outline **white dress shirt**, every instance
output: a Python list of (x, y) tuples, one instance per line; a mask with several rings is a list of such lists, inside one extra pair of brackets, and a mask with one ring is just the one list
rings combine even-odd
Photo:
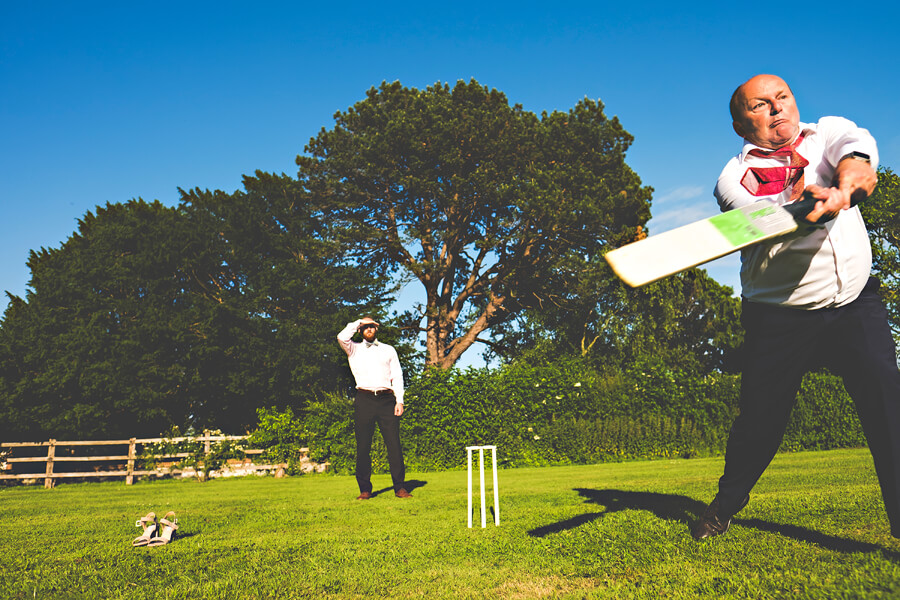
[(359, 326), (360, 320), (348, 324), (337, 336), (339, 343), (348, 356), (348, 361), (358, 389), (371, 391), (392, 390), (398, 403), (403, 404), (404, 386), (402, 370), (396, 350), (392, 346), (376, 341), (371, 343), (366, 341), (358, 342), (353, 342), (352, 338)]
[[(742, 296), (749, 301), (808, 309), (840, 306), (853, 301), (860, 293), (869, 277), (872, 261), (870, 241), (859, 209), (854, 207), (840, 213), (835, 219), (815, 228), (801, 227), (797, 233), (773, 243), (761, 243), (742, 250), (741, 269)], [(870, 155), (873, 168), (877, 168), (878, 159), (876, 142), (867, 130), (846, 119), (838, 117), (822, 117), (817, 124), (800, 123), (800, 131), (806, 134), (796, 151), (810, 162), (804, 170), (804, 185), (831, 186), (836, 164), (848, 153), (857, 151)], [(769, 196), (753, 196), (740, 182), (749, 167), (786, 166), (788, 158), (778, 157), (758, 157), (747, 154), (757, 146), (745, 141), (741, 152), (727, 163), (718, 180), (714, 193), (723, 212), (767, 198), (781, 205), (790, 201), (791, 187), (778, 194)]]

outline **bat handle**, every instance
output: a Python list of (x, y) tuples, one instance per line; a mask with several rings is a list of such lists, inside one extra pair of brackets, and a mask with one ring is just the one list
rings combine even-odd
[(804, 191), (800, 199), (782, 206), (782, 208), (792, 215), (795, 220), (805, 220), (805, 218), (815, 207), (818, 200), (812, 196), (811, 192)]
[[(819, 199), (814, 198), (812, 194), (808, 191), (804, 191), (800, 199), (794, 202), (781, 206), (797, 220), (805, 219), (806, 217), (814, 208)], [(855, 194), (851, 196), (851, 207), (855, 206), (859, 203), (860, 199), (859, 195)], [(816, 223), (824, 223), (834, 218), (832, 217), (824, 217), (819, 219)]]

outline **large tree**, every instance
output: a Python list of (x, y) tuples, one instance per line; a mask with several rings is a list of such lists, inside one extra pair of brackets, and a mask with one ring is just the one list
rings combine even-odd
[(197, 308), (183, 291), (189, 283), (178, 253), (182, 241), (190, 238), (190, 229), (177, 211), (157, 203), (133, 202), (98, 207), (80, 220), (77, 231), (59, 248), (33, 250), (27, 262), (31, 272), (30, 289), (24, 299), (12, 295), (0, 329), (0, 431), (5, 439), (41, 436), (64, 436), (82, 440), (106, 431), (114, 435), (159, 434), (168, 424), (184, 419), (189, 406), (181, 392), (185, 357), (190, 351), (191, 328)]
[[(348, 361), (334, 338), (347, 322), (369, 312), (381, 318), (392, 299), (383, 279), (346, 260), (344, 248), (334, 237), (319, 208), (291, 177), (257, 172), (254, 177), (244, 177), (244, 189), (231, 194), (198, 190), (183, 193), (182, 208), (198, 230), (207, 232), (194, 254), (212, 253), (215, 263), (197, 277), (203, 296), (235, 313), (236, 321), (250, 327), (256, 339), (265, 340), (265, 352), (256, 351), (251, 343), (241, 345), (246, 356), (246, 376), (263, 378), (254, 387), (265, 391), (266, 404), (290, 405), (299, 409), (314, 390), (336, 390), (350, 384)], [(222, 374), (229, 372), (226, 361), (216, 362)], [(214, 327), (204, 334), (215, 335), (218, 329)], [(247, 404), (241, 395), (234, 400)]]
[(326, 238), (319, 211), (291, 178), (260, 173), (244, 180), (244, 190), (230, 193), (195, 190), (185, 193), (176, 209), (138, 200), (96, 208), (79, 222), (78, 230), (61, 247), (33, 252), (28, 263), (32, 276), (26, 298), (13, 297), (0, 325), (0, 435), (1, 439), (58, 436), (93, 439), (111, 436), (155, 436), (172, 426), (220, 429), (239, 434), (256, 423), (256, 408), (274, 406), (302, 409), (318, 390), (336, 390), (350, 383), (345, 358), (333, 337), (347, 321), (369, 311), (377, 312), (388, 302), (382, 281), (346, 262), (340, 247)]
[(540, 308), (578, 275), (584, 266), (596, 262), (605, 247), (633, 237), (649, 217), (650, 190), (625, 163), (625, 153), (633, 139), (615, 118), (606, 118), (601, 102), (584, 99), (568, 111), (536, 115), (508, 102), (504, 94), (473, 81), (436, 85), (420, 90), (388, 82), (368, 91), (366, 99), (335, 115), (335, 126), (312, 139), (298, 160), (300, 179), (315, 196), (331, 203), (331, 216), (355, 245), (354, 259), (374, 272), (388, 273), (421, 283), (425, 304), (408, 316), (408, 326), (414, 334), (425, 333), (426, 365), (450, 368), (475, 341), (492, 342), (480, 334), (510, 321), (527, 308)]

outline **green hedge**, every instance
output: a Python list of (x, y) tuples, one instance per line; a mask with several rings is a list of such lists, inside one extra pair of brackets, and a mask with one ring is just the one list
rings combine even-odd
[(781, 451), (820, 450), (848, 447), (866, 447), (866, 441), (853, 403), (838, 377), (828, 374), (816, 374), (805, 377), (781, 447)]
[[(724, 452), (728, 432), (737, 410), (740, 376), (723, 374), (692, 376), (652, 362), (638, 363), (625, 372), (609, 375), (588, 367), (576, 359), (562, 359), (553, 365), (539, 366), (520, 364), (493, 370), (428, 371), (412, 379), (406, 394), (406, 410), (401, 421), (401, 435), (408, 471), (425, 471), (464, 468), (467, 445), (497, 444), (501, 461), (508, 466), (532, 466), (562, 464), (587, 464), (611, 461), (718, 455)], [(864, 446), (865, 442), (854, 408), (839, 379), (829, 374), (809, 374), (805, 379), (781, 449), (785, 451)], [(329, 462), (334, 472), (353, 472), (355, 445), (352, 420), (352, 399), (332, 393), (312, 401), (303, 415), (290, 416), (291, 425), (276, 411), (261, 411), (261, 429), (276, 427), (293, 432), (298, 444), (309, 445), (311, 459)], [(377, 472), (388, 472), (383, 443), (377, 433), (373, 445), (373, 469)], [(264, 432), (255, 434), (255, 440), (267, 439)], [(283, 441), (279, 451), (286, 456)]]

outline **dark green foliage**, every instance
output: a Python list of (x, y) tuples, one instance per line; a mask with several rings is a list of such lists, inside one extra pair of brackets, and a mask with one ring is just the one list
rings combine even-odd
[[(265, 463), (278, 464), (287, 464), (287, 474), (295, 475), (302, 473), (302, 464), (306, 454), (300, 451), (307, 445), (309, 438), (314, 437), (292, 409), (289, 407), (281, 412), (273, 408), (258, 408), (259, 423), (258, 427), (251, 435), (248, 442), (252, 447), (265, 449), (260, 459)], [(328, 458), (317, 461), (326, 462)], [(307, 410), (312, 414), (311, 409)]]
[[(502, 449), (501, 458), (508, 467), (592, 463), (624, 460), (706, 456), (723, 454), (731, 423), (736, 415), (740, 376), (724, 374), (699, 376), (676, 372), (657, 362), (644, 362), (620, 374), (610, 377), (593, 370), (584, 360), (564, 359), (541, 367), (518, 363), (495, 370), (428, 370), (411, 382), (401, 423), (401, 437), (409, 471), (428, 471), (464, 467), (466, 445), (494, 444)], [(829, 374), (809, 374), (804, 380), (781, 450), (825, 449), (866, 445), (859, 421), (839, 379)], [(352, 473), (355, 449), (352, 420), (352, 401), (335, 393), (309, 405), (305, 414), (297, 416), (292, 430), (302, 429), (313, 460), (330, 462), (333, 472)], [(377, 473), (388, 471), (380, 436), (376, 435), (373, 447), (373, 467)]]
[(621, 356), (629, 363), (652, 357), (677, 366), (683, 372), (709, 373), (733, 369), (732, 356), (743, 340), (743, 332), (740, 326), (740, 301), (734, 297), (732, 290), (717, 283), (703, 270), (694, 269), (629, 292), (627, 308), (613, 317), (616, 323), (614, 329), (621, 335), (610, 345), (617, 356)]
[(59, 248), (32, 252), (28, 265), (33, 275), (26, 299), (12, 297), (0, 329), (0, 439), (98, 439), (157, 436), (174, 425), (193, 429), (216, 428), (239, 434), (255, 426), (259, 406), (302, 407), (317, 391), (345, 389), (351, 382), (345, 356), (333, 338), (346, 322), (370, 312), (381, 318), (387, 299), (383, 280), (347, 263), (341, 245), (329, 238), (319, 212), (291, 179), (259, 173), (244, 180), (245, 190), (233, 194), (195, 190), (185, 193), (177, 209), (139, 200), (99, 207), (79, 222), (79, 230)]
[(900, 177), (889, 168), (881, 167), (878, 172), (879, 178), (878, 186), (872, 196), (860, 205), (872, 241), (873, 257), (873, 272), (882, 282), (881, 292), (886, 304), (893, 333), (896, 341), (900, 345)]
[[(319, 391), (344, 389), (350, 384), (349, 369), (334, 336), (349, 322), (370, 311), (380, 318), (389, 300), (384, 280), (348, 263), (344, 256), (345, 248), (329, 234), (327, 220), (294, 179), (257, 172), (255, 177), (244, 177), (244, 190), (229, 194), (197, 190), (183, 193), (182, 209), (205, 235), (197, 254), (211, 252), (215, 260), (203, 274), (203, 295), (234, 313), (236, 321), (231, 331), (210, 330), (213, 335), (235, 334), (234, 343), (215, 344), (229, 349), (226, 356), (211, 356), (206, 379), (196, 382), (207, 387), (206, 395), (233, 400), (232, 413), (240, 409), (245, 416), (238, 425), (255, 422), (257, 408), (265, 406), (292, 406), (299, 409)], [(209, 414), (210, 423), (223, 423), (218, 415)], [(223, 430), (233, 425), (224, 422)]]
[[(664, 456), (667, 451), (676, 455), (710, 454), (723, 447), (724, 432), (730, 424), (736, 397), (735, 376), (697, 378), (683, 377), (661, 367), (636, 369), (612, 377), (592, 369), (585, 360), (563, 358), (542, 366), (515, 364), (493, 371), (452, 371), (446, 374), (428, 372), (416, 379), (407, 395), (409, 416), (404, 417), (404, 443), (426, 468), (433, 463), (444, 468), (459, 466), (465, 457), (461, 450), (465, 445), (492, 444), (501, 445), (510, 464), (519, 465), (582, 463), (628, 458)], [(638, 436), (626, 442), (629, 434)]]
[(742, 342), (743, 334), (739, 321), (740, 303), (730, 288), (719, 285), (703, 270), (693, 269), (637, 289), (630, 289), (612, 275), (605, 262), (596, 270), (584, 273), (564, 288), (567, 297), (557, 296), (555, 302), (524, 312), (524, 318), (513, 327), (498, 330), (492, 347), (499, 357), (515, 357), (537, 363), (544, 362), (562, 354), (582, 356), (602, 370), (627, 369), (631, 363), (653, 357), (686, 372), (709, 373), (716, 371), (734, 371), (735, 352)]
[[(346, 473), (352, 471), (355, 458), (355, 442), (353, 422), (353, 400), (345, 394), (326, 394), (308, 404), (303, 420), (310, 459), (316, 462), (328, 462), (333, 470)], [(373, 441), (373, 452), (377, 457), (384, 448), (377, 445), (381, 442), (377, 434)], [(377, 470), (386, 465), (386, 459), (382, 465), (373, 460), (373, 468)]]
[(177, 211), (152, 202), (135, 201), (99, 207), (79, 222), (79, 230), (60, 249), (44, 249), (30, 254), (31, 288), (25, 300), (12, 296), (0, 330), (0, 434), (5, 439), (65, 438), (82, 439), (162, 433), (171, 423), (186, 422), (192, 406), (183, 393), (186, 354), (190, 351), (191, 330), (199, 309), (192, 298), (183, 291), (189, 284), (180, 255), (181, 241), (189, 236), (190, 227)]
[(648, 416), (640, 418), (625, 416), (614, 416), (608, 418), (560, 420), (548, 425), (544, 434), (546, 441), (543, 448), (536, 444), (536, 464), (553, 464), (568, 463), (589, 464), (628, 459), (687, 458), (716, 453), (722, 449), (716, 431), (702, 430), (689, 418), (675, 419), (663, 416)]
[(824, 450), (836, 448), (866, 446), (866, 441), (854, 405), (840, 378), (827, 373), (809, 374), (804, 378), (801, 389), (782, 443), (781, 450)]

